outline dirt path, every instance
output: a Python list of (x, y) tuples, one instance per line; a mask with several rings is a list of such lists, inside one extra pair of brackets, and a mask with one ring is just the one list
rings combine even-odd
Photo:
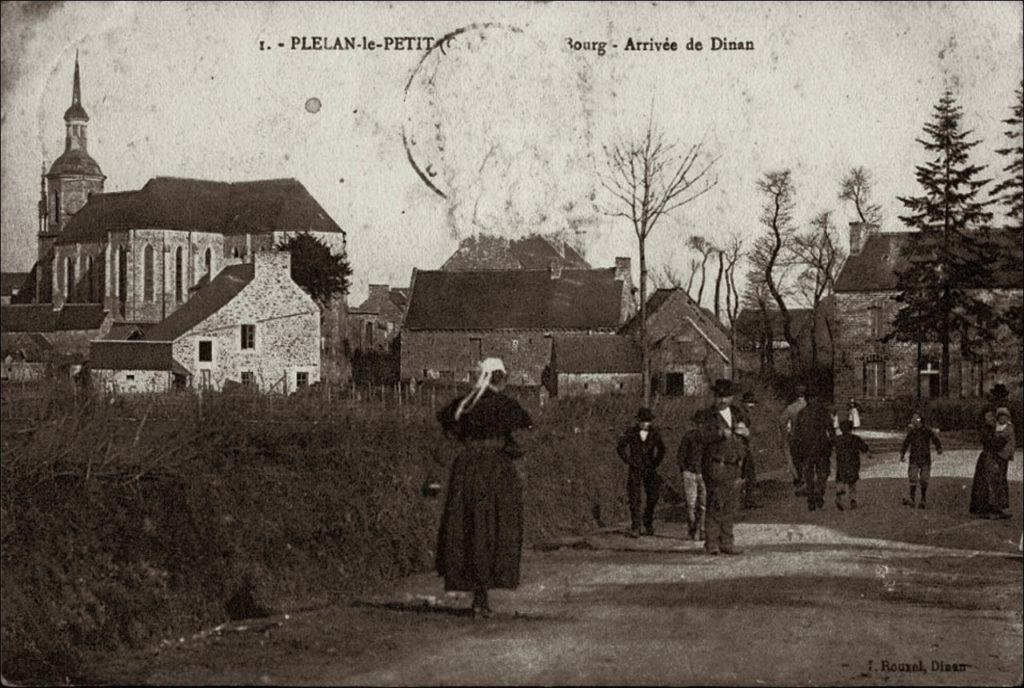
[(526, 552), (521, 588), (493, 593), (494, 618), (480, 621), (463, 615), (466, 598), (444, 594), (436, 575), (412, 576), (380, 596), (349, 605), (226, 627), (154, 650), (133, 672), (134, 678), (156, 683), (417, 685), (430, 684), (754, 684), (816, 685), (939, 684), (1012, 685), (1022, 681), (1022, 566), (1016, 550), (1021, 531), (1021, 455), (1010, 465), (1015, 518), (1004, 522), (965, 517), (974, 452), (949, 451), (934, 463), (928, 511), (911, 510), (899, 504), (906, 488), (905, 469), (888, 453), (863, 470), (859, 510), (839, 512), (829, 502), (825, 511), (811, 512), (780, 483), (769, 483), (769, 507), (748, 512), (736, 531), (744, 556), (705, 556), (669, 509), (655, 536), (634, 540), (613, 529), (565, 541), (555, 550)]

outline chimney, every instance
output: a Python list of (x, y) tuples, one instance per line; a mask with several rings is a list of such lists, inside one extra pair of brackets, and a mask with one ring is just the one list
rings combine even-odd
[(561, 261), (553, 260), (549, 264), (549, 274), (552, 280), (558, 279), (561, 277), (562, 267)]
[(290, 280), (291, 254), (287, 251), (258, 251), (253, 254), (254, 272), (254, 278), (259, 279), (263, 277), (283, 272)]
[(625, 282), (631, 284), (631, 259), (628, 257), (615, 257), (615, 280)]
[(850, 222), (850, 244), (849, 255), (854, 256), (860, 254), (869, 237), (879, 232), (879, 225), (873, 223), (861, 222)]

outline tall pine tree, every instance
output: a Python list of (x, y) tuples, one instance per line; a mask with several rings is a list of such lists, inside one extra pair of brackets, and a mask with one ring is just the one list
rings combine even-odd
[(995, 325), (993, 311), (976, 290), (992, 285), (993, 250), (987, 234), (993, 214), (986, 209), (991, 202), (978, 199), (989, 179), (978, 179), (985, 167), (969, 163), (969, 151), (980, 142), (967, 140), (971, 132), (961, 130), (962, 111), (948, 89), (934, 108), (932, 120), (923, 126), (926, 138), (916, 139), (934, 158), (916, 169), (916, 178), (923, 191), (922, 196), (898, 197), (908, 213), (899, 217), (909, 227), (917, 230), (905, 244), (904, 255), (909, 265), (897, 274), (898, 301), (901, 305), (895, 320), (894, 339), (918, 342), (919, 355), (922, 341), (941, 344), (940, 395), (949, 396), (951, 343), (958, 339), (962, 355), (970, 355), (973, 346), (992, 334)]
[[(1010, 274), (1021, 275), (1024, 271), (1024, 255), (1021, 248), (1024, 241), (1024, 120), (1021, 115), (1024, 108), (1024, 82), (1016, 94), (1016, 101), (1011, 111), (1011, 117), (1002, 121), (1010, 127), (1004, 132), (1008, 140), (1008, 146), (995, 152), (1007, 158), (1009, 164), (1002, 169), (1007, 175), (992, 191), (992, 195), (1005, 209), (1007, 222), (1004, 228), (1009, 235), (1003, 245), (1000, 267)], [(1024, 335), (1024, 307), (1019, 301), (1010, 305), (1005, 311), (1002, 318), (1013, 334), (1019, 339)]]

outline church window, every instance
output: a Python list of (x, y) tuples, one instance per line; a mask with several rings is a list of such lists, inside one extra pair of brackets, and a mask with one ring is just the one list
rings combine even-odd
[(212, 277), (212, 252), (211, 248), (207, 248), (205, 252), (205, 273), (208, 279)]
[(92, 255), (82, 259), (85, 263), (83, 268), (87, 277), (88, 291), (87, 302), (95, 302), (96, 298), (95, 289), (96, 277), (94, 274), (94, 264)]
[(72, 300), (75, 278), (75, 266), (73, 258), (69, 256), (66, 260), (65, 289), (64, 288), (65, 297), (68, 301)]
[(54, 212), (55, 224), (59, 229), (61, 211), (60, 196), (60, 191), (56, 190), (54, 194)]
[(180, 246), (175, 249), (175, 295), (176, 301), (180, 303), (183, 299), (183, 250)]
[(118, 249), (117, 259), (118, 263), (117, 268), (117, 296), (122, 300), (126, 300), (127, 296), (127, 261), (128, 255), (125, 246), (119, 246)]
[(154, 259), (152, 246), (147, 244), (144, 249), (143, 271), (144, 293), (144, 300), (148, 302), (153, 301), (154, 291)]

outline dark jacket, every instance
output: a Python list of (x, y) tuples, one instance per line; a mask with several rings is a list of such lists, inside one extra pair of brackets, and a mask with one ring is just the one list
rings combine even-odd
[(812, 397), (808, 402), (806, 407), (797, 414), (793, 421), (793, 428), (791, 440), (791, 452), (795, 458), (806, 458), (819, 457), (830, 454), (835, 440), (835, 431), (830, 411), (821, 401)]
[(738, 406), (732, 405), (730, 409), (732, 420), (732, 427), (728, 426), (724, 418), (715, 406), (705, 409), (702, 415), (702, 422), (698, 432), (703, 449), (702, 454), (702, 471), (706, 480), (712, 464), (719, 463), (741, 467), (749, 449), (747, 440), (734, 432), (740, 421), (749, 429), (750, 425), (746, 412)]
[(938, 438), (930, 428), (923, 426), (909, 430), (901, 448), (901, 458), (906, 455), (909, 448), (910, 463), (917, 464), (923, 464), (930, 463), (931, 459), (930, 447), (933, 443), (937, 451), (941, 453), (942, 448)]
[(861, 437), (851, 433), (844, 433), (835, 439), (836, 463), (836, 481), (847, 483), (856, 482), (859, 478), (861, 454), (869, 453), (870, 449)]
[(694, 428), (684, 434), (677, 453), (677, 459), (680, 471), (686, 471), (698, 474), (702, 472), (703, 454), (703, 445), (701, 439), (701, 435), (700, 428)]
[(652, 426), (649, 431), (646, 441), (641, 439), (639, 427), (635, 425), (624, 431), (617, 444), (616, 450), (620, 458), (633, 470), (643, 473), (655, 472), (665, 455), (665, 445), (658, 430)]

